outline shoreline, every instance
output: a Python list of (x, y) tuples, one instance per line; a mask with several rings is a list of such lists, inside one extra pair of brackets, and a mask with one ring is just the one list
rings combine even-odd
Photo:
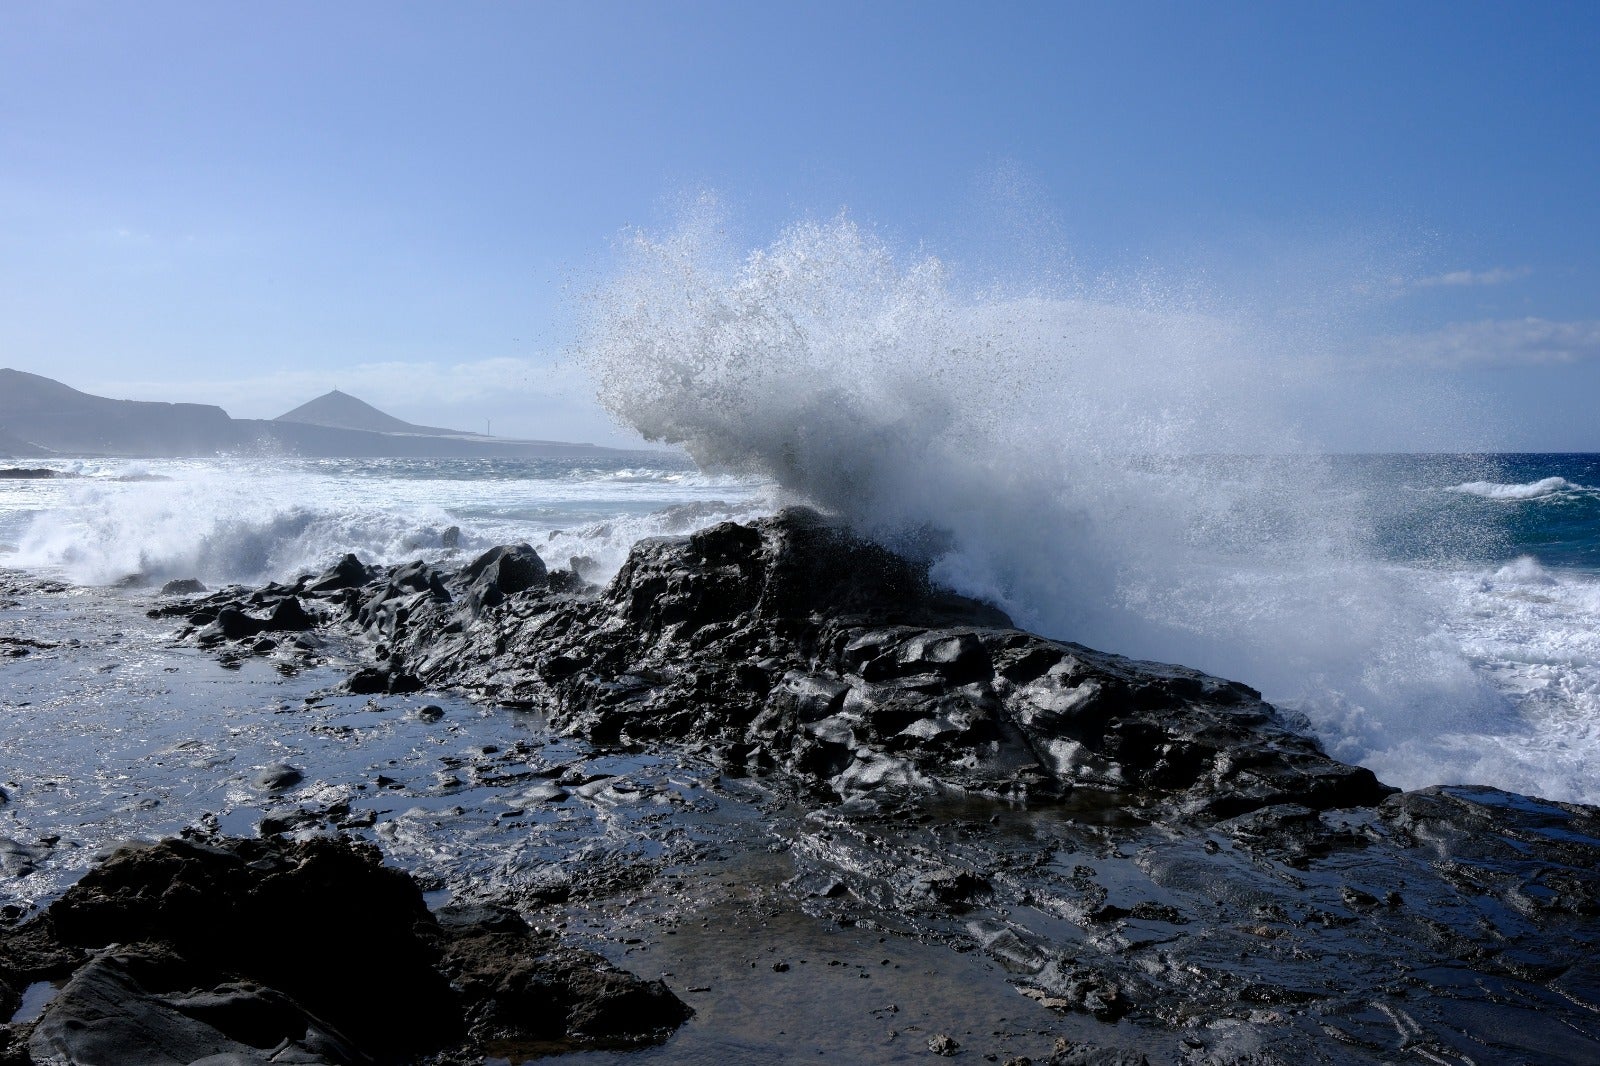
[[(263, 734), (294, 737), (309, 715), (348, 737), (451, 725), (477, 756), (445, 770), (398, 771), (379, 786), (370, 768), (347, 776), (422, 806), (347, 827), (393, 860), (544, 834), (544, 858), (510, 855), (476, 881), (535, 921), (610, 940), (611, 959), (633, 969), (666, 958), (709, 990), (673, 988), (695, 1009), (716, 1005), (655, 1053), (763, 1037), (763, 1055), (814, 1061), (818, 1048), (785, 1046), (769, 1011), (821, 1003), (821, 1011), (857, 1009), (845, 989), (793, 999), (809, 937), (881, 935), (888, 955), (942, 971), (901, 987), (956, 1001), (978, 960), (1010, 1021), (990, 1033), (912, 1032), (871, 1014), (845, 1027), (830, 1051), (857, 1061), (911, 1061), (931, 1054), (926, 1042), (942, 1033), (962, 1052), (1050, 1059), (1050, 1035), (1160, 1061), (1382, 1061), (1403, 1047), (1496, 1062), (1514, 1055), (1585, 1062), (1600, 1044), (1584, 1036), (1600, 983), (1587, 961), (1600, 944), (1600, 811), (1469, 787), (1390, 794), (1279, 724), (1242, 686), (1009, 631), (993, 611), (937, 594), (910, 569), (797, 514), (643, 545), (605, 591), (503, 551), (472, 574), (419, 566), (345, 572), (343, 586), (314, 589), (330, 577), (170, 602), (169, 617), (189, 613), (188, 644), (170, 653), (208, 669), (192, 649), (324, 694), (277, 718)], [(334, 796), (339, 757), (272, 800), (272, 828), (293, 837), (328, 827), (333, 803), (297, 822), (284, 808)], [(751, 921), (727, 938), (698, 934), (683, 919), (741, 895)], [(637, 856), (560, 822), (581, 803), (597, 827), (640, 816), (630, 839)], [(720, 956), (778, 916), (771, 971)], [(485, 723), (515, 720), (530, 730), (523, 750), (483, 742)], [(542, 708), (539, 712), (472, 709), (448, 692)], [(436, 880), (422, 869), (422, 886), (456, 899), (469, 878)], [(252, 626), (300, 625), (227, 637), (224, 609)], [(860, 1047), (867, 1026), (901, 1034), (877, 1047)], [(440, 720), (411, 717), (420, 707), (449, 705)]]

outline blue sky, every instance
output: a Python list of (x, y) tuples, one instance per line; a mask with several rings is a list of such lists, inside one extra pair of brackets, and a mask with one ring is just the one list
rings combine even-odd
[(934, 252), (974, 288), (1068, 264), (1086, 276), (1203, 278), (1205, 286), (1260, 295), (1281, 286), (1325, 300), (1349, 365), (1437, 384), (1493, 413), (1492, 440), (1386, 437), (1375, 446), (1600, 449), (1600, 8), (1592, 4), (1113, 4), (783, 3), (122, 4), (17, 2), (0, 6), (0, 362), (111, 395), (219, 402), (237, 416), (271, 416), (336, 385), (415, 420), (563, 439), (625, 440), (586, 399), (587, 383), (569, 357), (583, 292), (605, 277), (625, 226), (668, 227), (680, 205), (711, 189), (753, 246), (794, 220), (848, 213), (909, 253)]

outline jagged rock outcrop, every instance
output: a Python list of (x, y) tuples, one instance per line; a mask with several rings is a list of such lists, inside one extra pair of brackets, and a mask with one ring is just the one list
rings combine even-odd
[(1014, 798), (1055, 798), (1090, 789), (1177, 815), (1217, 819), (1288, 801), (1315, 809), (1375, 803), (1389, 792), (1367, 770), (1333, 761), (1247, 687), (1178, 667), (1134, 661), (1019, 631), (996, 609), (933, 587), (924, 567), (866, 541), (815, 512), (793, 509), (749, 525), (725, 523), (685, 537), (643, 541), (605, 591), (583, 590), (575, 572), (549, 570), (528, 545), (494, 549), (454, 574), (418, 562), (390, 569), (356, 591), (359, 563), (347, 559), (331, 572), (295, 584), (181, 606), (202, 645), (305, 627), (312, 614), (351, 626), (374, 642), (381, 662), (352, 679), (353, 691), (406, 691), (421, 685), (458, 686), (497, 702), (547, 707), (558, 727), (601, 742), (663, 740), (711, 746), (726, 763), (776, 767), (807, 787), (846, 796), (876, 789), (949, 789)]
[[(538, 571), (523, 549), (501, 549), (456, 572), (424, 565), (320, 576), (257, 591), (233, 590), (159, 609), (190, 618), (195, 640), (229, 608), (269, 620), (292, 598), (318, 628), (356, 636), (373, 654), (364, 685), (460, 687), (490, 701), (543, 708), (553, 726), (607, 745), (646, 743), (697, 752), (803, 799), (781, 845), (795, 872), (784, 890), (839, 926), (905, 934), (987, 954), (1025, 997), (1098, 1030), (1108, 1046), (1161, 1033), (1173, 1062), (1595, 1062), (1599, 1053), (1600, 811), (1459, 785), (1397, 794), (1365, 770), (1332, 760), (1247, 687), (1182, 668), (1138, 662), (1018, 631), (995, 609), (933, 587), (924, 569), (809, 511), (786, 511), (763, 521), (641, 543), (606, 589), (585, 585), (573, 569)], [(214, 646), (234, 655), (248, 637)]]
[(364, 1064), (414, 1062), (433, 1054), (481, 1059), (486, 1041), (539, 1042), (551, 1049), (627, 1045), (656, 1041), (680, 1025), (690, 1013), (659, 981), (644, 981), (531, 929), (515, 914), (483, 908), (432, 915), (409, 875), (382, 865), (375, 847), (340, 839), (316, 838), (297, 843), (279, 839), (180, 838), (121, 848), (30, 924), (0, 932), (0, 1001), (33, 980), (65, 980), (41, 1014), (8, 1032), (13, 1062), (162, 1064), (199, 1062)]

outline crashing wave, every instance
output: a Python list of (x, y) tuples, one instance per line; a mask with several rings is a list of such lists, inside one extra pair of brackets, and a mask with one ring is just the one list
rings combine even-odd
[(1508, 484), (1484, 481), (1473, 481), (1451, 487), (1448, 491), (1471, 495), (1491, 500), (1518, 501), (1543, 498), (1561, 493), (1588, 491), (1585, 486), (1579, 485), (1561, 477), (1549, 477), (1537, 481), (1521, 484)]

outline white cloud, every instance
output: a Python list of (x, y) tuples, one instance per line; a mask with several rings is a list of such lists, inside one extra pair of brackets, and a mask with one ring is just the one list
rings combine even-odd
[(1524, 266), (1515, 268), (1498, 267), (1482, 271), (1458, 270), (1414, 280), (1411, 285), (1416, 288), (1488, 286), (1503, 284), (1528, 276), (1531, 272), (1531, 268)]
[(1382, 360), (1447, 368), (1473, 368), (1566, 365), (1600, 359), (1600, 320), (1559, 322), (1536, 318), (1454, 323), (1432, 332), (1393, 336), (1381, 340), (1377, 351)]

